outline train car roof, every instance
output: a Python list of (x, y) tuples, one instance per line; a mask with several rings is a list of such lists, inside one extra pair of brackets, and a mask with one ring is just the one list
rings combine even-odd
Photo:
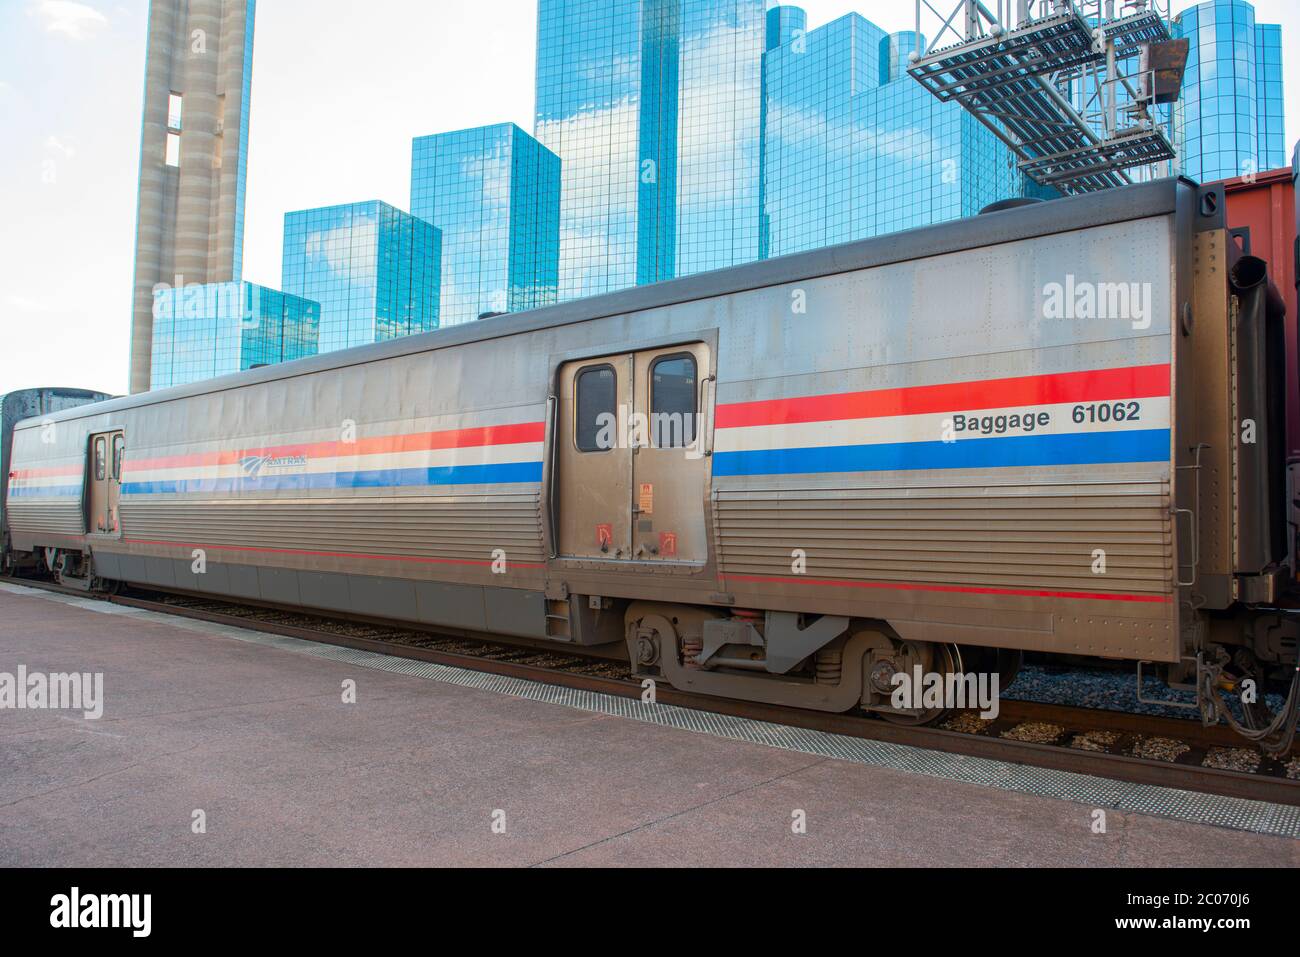
[[(1068, 197), (798, 253), (461, 324), (391, 340), (350, 348), (182, 385), (86, 405), (49, 415), (46, 420), (63, 421), (207, 394), (396, 357), (751, 290), (803, 281), (833, 274), (1176, 212), (1180, 196), (1197, 189), (1196, 183), (1180, 176), (1095, 193)], [(21, 429), (41, 420), (17, 422)]]
[(48, 386), (44, 387), (34, 387), (12, 390), (5, 393), (0, 393), (0, 403), (18, 396), (43, 393), (52, 393), (62, 395), (72, 395), (76, 396), (87, 395), (109, 395), (111, 394), (97, 390), (74, 387)]

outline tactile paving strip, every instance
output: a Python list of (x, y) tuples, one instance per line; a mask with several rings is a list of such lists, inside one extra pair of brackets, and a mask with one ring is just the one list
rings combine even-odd
[(941, 752), (671, 706), (437, 664), (254, 631), (1, 583), (0, 591), (46, 598), (94, 611), (127, 614), (190, 631), (222, 636), (277, 649), (390, 673), (445, 682), (466, 687), (703, 734), (878, 767), (1075, 802), (1093, 807), (1116, 809), (1264, 834), (1300, 838), (1300, 808), (1143, 784), (1121, 782), (1093, 776)]

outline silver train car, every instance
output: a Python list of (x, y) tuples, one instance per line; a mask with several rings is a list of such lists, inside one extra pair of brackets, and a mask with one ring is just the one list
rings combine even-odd
[[(106, 393), (74, 388), (45, 387), (16, 390), (0, 396), (0, 475), (9, 475), (13, 430), (18, 421), (33, 418), (40, 419), (66, 409), (104, 400), (112, 397)], [(36, 555), (14, 552), (8, 540), (8, 525), (5, 520), (8, 486), (8, 481), (0, 484), (0, 562), (6, 571), (15, 570), (25, 564), (29, 567), (37, 566)]]
[[(6, 518), (11, 550), (43, 560), (63, 581), (94, 590), (126, 583), (555, 644), (623, 649), (638, 674), (702, 693), (831, 711), (867, 709), (905, 723), (933, 720), (940, 710), (892, 701), (896, 673), (1013, 670), (1022, 651), (1144, 662), (1200, 692), (1207, 720), (1244, 678), (1295, 674), (1294, 536), (1288, 533), (1278, 339), (1282, 325), (1261, 261), (1234, 255), (1216, 188), (1169, 180), (1070, 198), (521, 313), (67, 411), (15, 429)], [(1275, 737), (1294, 714), (1270, 718)]]

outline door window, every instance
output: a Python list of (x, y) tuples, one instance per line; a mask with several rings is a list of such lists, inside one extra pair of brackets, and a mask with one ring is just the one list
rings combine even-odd
[(112, 479), (120, 482), (124, 449), (124, 438), (122, 435), (114, 436), (113, 443)]
[(617, 420), (616, 400), (617, 392), (616, 373), (611, 365), (590, 366), (579, 372), (575, 380), (575, 444), (581, 452), (607, 451), (615, 447), (612, 430), (602, 436), (602, 431)]
[(694, 444), (697, 411), (696, 364), (693, 356), (683, 354), (656, 358), (651, 367), (650, 398), (652, 443), (659, 448), (684, 448)]
[(106, 474), (106, 443), (104, 437), (97, 437), (94, 441), (94, 472), (96, 481), (104, 481)]

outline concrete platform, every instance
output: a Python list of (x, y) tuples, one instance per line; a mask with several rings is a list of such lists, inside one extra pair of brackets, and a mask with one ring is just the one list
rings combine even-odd
[[(1300, 863), (1300, 841), (1108, 809), (1106, 834), (1092, 833), (1092, 806), (820, 757), (319, 658), (207, 632), (165, 616), (0, 587), (0, 672), (103, 672), (106, 705), (99, 721), (68, 711), (0, 710), (0, 866), (421, 865), (821, 865), (1294, 866)], [(357, 703), (343, 703), (341, 685), (356, 681)], [(806, 812), (807, 833), (792, 833), (792, 814)], [(206, 814), (206, 833), (191, 833), (194, 810)], [(497, 811), (504, 812), (505, 834), (492, 830)]]

